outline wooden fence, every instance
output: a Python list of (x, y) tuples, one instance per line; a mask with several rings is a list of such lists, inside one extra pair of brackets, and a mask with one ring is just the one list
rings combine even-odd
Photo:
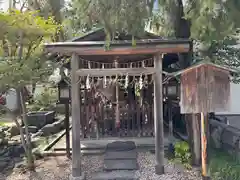
[(95, 117), (96, 121), (94, 121), (92, 115), (89, 115), (85, 108), (82, 108), (81, 112), (82, 116), (81, 119), (83, 119), (85, 123), (82, 123), (82, 130), (84, 130), (84, 137), (93, 138), (116, 137), (154, 137), (154, 121), (153, 106), (148, 106), (148, 108), (143, 108), (138, 105), (133, 108), (120, 108), (120, 122), (118, 126), (116, 126), (115, 108), (111, 107), (103, 106), (100, 113), (98, 112)]

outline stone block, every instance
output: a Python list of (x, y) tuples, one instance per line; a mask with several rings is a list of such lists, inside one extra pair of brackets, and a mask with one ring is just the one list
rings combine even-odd
[(124, 170), (137, 170), (138, 168), (137, 160), (131, 159), (126, 159), (128, 160), (124, 159), (126, 160), (105, 160), (104, 163), (104, 170), (107, 171)]
[(136, 150), (132, 150), (130, 151), (107, 151), (105, 154), (104, 159), (107, 160), (117, 160), (115, 161), (122, 159), (137, 159), (137, 154)]
[(71, 175), (70, 174), (69, 180), (86, 180), (86, 176), (85, 175), (78, 177), (74, 177)]
[(60, 132), (63, 128), (64, 130), (64, 121), (62, 120), (58, 120), (60, 121), (57, 121), (52, 124), (47, 124), (42, 128), (41, 128), (40, 132), (42, 132), (44, 137), (45, 136), (46, 136)]
[(0, 157), (0, 173), (2, 171), (7, 167), (11, 160), (9, 157)]
[(9, 156), (14, 157), (20, 157), (22, 153), (23, 155), (25, 152), (25, 151), (22, 145), (14, 145), (9, 147), (8, 146), (8, 150)]
[(239, 130), (229, 126), (229, 127), (224, 130), (222, 134), (222, 140), (221, 138), (222, 143), (222, 147), (226, 150), (232, 152), (230, 151), (234, 150), (238, 139), (239, 139), (240, 134)]
[(93, 175), (93, 176), (92, 180), (136, 180), (138, 179), (133, 176), (135, 175), (134, 171), (113, 171), (109, 172), (99, 172)]
[[(38, 130), (39, 129), (35, 126), (28, 126), (28, 129), (29, 133), (36, 133)], [(23, 127), (24, 133), (25, 131), (25, 127)]]
[(39, 111), (37, 112), (31, 112), (27, 114), (28, 125), (31, 126), (35, 126), (39, 129), (43, 127), (44, 125), (49, 124), (54, 122), (55, 112), (53, 111)]
[(60, 131), (60, 128), (54, 124), (48, 124), (44, 126), (41, 130), (42, 133), (43, 131), (43, 136), (48, 136), (52, 134), (54, 134)]
[(17, 126), (15, 125), (11, 125), (13, 126), (9, 127), (8, 132), (9, 133), (11, 137), (16, 136), (20, 134), (20, 132)]
[(136, 149), (136, 147), (135, 142), (131, 141), (117, 141), (107, 144), (106, 149), (106, 151), (129, 151), (135, 149)]

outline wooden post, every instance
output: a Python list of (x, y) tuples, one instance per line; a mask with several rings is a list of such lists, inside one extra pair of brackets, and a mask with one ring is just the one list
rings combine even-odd
[[(167, 112), (168, 116), (168, 123), (169, 127), (167, 128), (169, 128), (168, 141), (168, 156), (170, 157), (174, 157), (174, 146), (173, 141), (174, 141), (173, 137), (174, 139), (173, 134), (173, 121), (172, 117), (173, 119), (172, 114), (172, 101), (169, 97), (167, 100), (167, 104), (168, 108), (167, 106), (168, 114)], [(167, 92), (167, 89), (166, 90)]]
[(84, 177), (82, 176), (81, 161), (81, 152), (80, 133), (81, 122), (80, 119), (80, 97), (79, 99), (80, 92), (80, 88), (78, 82), (79, 78), (76, 74), (76, 72), (79, 67), (79, 62), (77, 54), (73, 54), (72, 56), (71, 63), (71, 92), (72, 118), (72, 174), (70, 178), (70, 180), (84, 180)]
[(207, 134), (208, 128), (207, 123), (208, 125), (207, 121), (207, 117), (205, 120), (206, 115), (205, 117), (204, 113), (201, 113), (201, 141), (202, 149), (201, 147), (202, 151), (202, 179), (205, 180), (210, 180), (209, 174), (208, 171), (208, 165), (207, 158), (208, 160), (207, 154), (208, 156), (207, 143)]
[(168, 111), (169, 125), (169, 143), (172, 144), (173, 138), (173, 127), (172, 112), (172, 104), (170, 99), (168, 99)]
[[(117, 81), (116, 84), (116, 111), (115, 109), (116, 116), (115, 114), (116, 118), (116, 127), (117, 133), (119, 133), (120, 123), (120, 114), (119, 99), (119, 91), (118, 80), (118, 76), (116, 76)], [(115, 64), (115, 68), (118, 68), (118, 63), (116, 59), (114, 63)]]
[(155, 154), (156, 158), (155, 173), (159, 175), (164, 174), (164, 137), (163, 118), (163, 104), (162, 85), (162, 61), (161, 54), (159, 53), (155, 55), (154, 60), (154, 66), (156, 69), (155, 77), (154, 82), (154, 116), (155, 136)]
[(172, 111), (172, 102), (170, 98), (167, 99), (168, 108), (168, 112), (169, 126), (169, 133), (168, 137), (169, 135), (168, 139), (169, 143), (168, 141), (168, 150), (169, 156), (172, 156), (173, 158), (174, 154), (174, 146), (173, 141), (174, 141), (173, 137), (174, 139), (173, 132), (173, 126)]
[(196, 166), (201, 166), (201, 137), (199, 137), (200, 131), (200, 120), (199, 116), (195, 114), (191, 114), (192, 116), (192, 118), (190, 119), (192, 127), (191, 129), (192, 133), (192, 139), (191, 137), (192, 142), (189, 144), (193, 147), (191, 148), (192, 150), (192, 164)]
[(66, 135), (66, 153), (68, 158), (70, 158), (71, 154), (70, 153), (70, 135), (69, 130), (70, 132), (69, 125), (70, 125), (69, 122), (69, 105), (67, 102), (65, 105), (65, 121)]

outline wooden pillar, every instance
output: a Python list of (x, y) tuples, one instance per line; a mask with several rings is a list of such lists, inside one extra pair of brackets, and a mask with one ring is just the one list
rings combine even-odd
[(70, 153), (70, 140), (69, 125), (70, 125), (69, 122), (69, 105), (67, 102), (65, 105), (65, 121), (66, 135), (66, 153), (68, 158), (70, 158), (71, 154)]
[(79, 78), (76, 74), (76, 70), (77, 71), (79, 67), (79, 63), (78, 56), (75, 54), (72, 55), (71, 64), (71, 95), (72, 115), (72, 174), (70, 178), (70, 180), (82, 180), (85, 178), (82, 176), (81, 161), (81, 152), (80, 133), (80, 128), (81, 124), (80, 115), (80, 97), (79, 99), (80, 92), (80, 88), (78, 82)]
[(155, 173), (159, 175), (164, 174), (164, 136), (163, 117), (163, 103), (162, 84), (162, 61), (161, 54), (159, 53), (154, 56), (154, 66), (156, 69), (156, 71), (154, 81), (154, 117), (155, 137), (155, 154), (156, 158)]
[(198, 114), (191, 114), (192, 116), (191, 120), (190, 118), (191, 123), (190, 123), (192, 127), (190, 131), (191, 131), (191, 134), (189, 135), (193, 136), (189, 139), (192, 140), (189, 144), (191, 145), (192, 153), (192, 164), (195, 166), (200, 166), (201, 164), (201, 137), (199, 136), (200, 132), (200, 121), (201, 121)]
[(172, 145), (173, 143), (173, 126), (172, 111), (172, 103), (171, 99), (169, 99), (167, 100), (168, 104), (168, 111), (169, 125), (169, 145)]
[[(115, 126), (116, 126), (117, 133), (119, 132), (120, 124), (120, 114), (119, 99), (119, 89), (118, 80), (118, 76), (116, 76), (117, 81), (116, 84), (116, 111), (115, 109), (116, 122)], [(114, 63), (116, 69), (117, 67), (118, 69), (118, 62), (116, 59)]]
[(208, 163), (209, 165), (208, 158), (209, 160), (208, 154), (209, 156), (208, 141), (209, 138), (208, 134), (209, 130), (208, 129), (208, 119), (206, 114), (202, 113), (201, 114), (201, 142), (202, 158), (201, 156), (202, 162), (202, 179), (205, 180), (209, 180), (211, 179), (209, 175), (209, 170)]

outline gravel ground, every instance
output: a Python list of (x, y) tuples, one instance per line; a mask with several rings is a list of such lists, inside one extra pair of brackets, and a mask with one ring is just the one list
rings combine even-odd
[(135, 177), (139, 178), (139, 180), (201, 180), (201, 178), (196, 170), (190, 171), (185, 170), (182, 168), (178, 168), (173, 164), (169, 162), (166, 161), (165, 171), (166, 171), (164, 175), (156, 175), (155, 172), (155, 155), (150, 153), (151, 152), (145, 152), (147, 153), (140, 152), (138, 155), (138, 161), (140, 168), (135, 174)]
[[(51, 157), (47, 159), (41, 160), (36, 161), (37, 168), (36, 169), (36, 173), (30, 173), (28, 172), (24, 173), (18, 169), (14, 169), (14, 170), (11, 174), (7, 175), (5, 173), (5, 175), (0, 173), (0, 180), (69, 180), (69, 175), (71, 171), (71, 162), (65, 157), (60, 156), (58, 157)], [(82, 168), (83, 172), (86, 172), (87, 178), (87, 179), (91, 179), (91, 174), (95, 172), (100, 171), (103, 166), (102, 164), (103, 162), (103, 156), (83, 156), (82, 164), (83, 164)]]
[[(65, 157), (59, 156), (61, 157), (50, 157), (46, 159), (36, 161), (37, 168), (36, 169), (36, 173), (32, 173), (26, 172), (24, 173), (18, 169), (14, 169), (9, 175), (4, 175), (0, 173), (0, 180), (69, 180), (69, 175), (71, 171), (71, 162)], [(166, 170), (167, 172), (163, 175), (156, 175), (154, 167), (155, 163), (155, 155), (148, 152), (140, 152), (138, 155), (138, 160), (140, 168), (139, 170), (135, 172), (135, 177), (139, 178), (139, 180), (201, 180), (200, 175), (199, 177), (199, 172), (195, 171), (186, 171), (181, 168), (177, 168), (172, 164), (166, 162)], [(82, 164), (83, 172), (85, 172), (87, 176), (87, 180), (91, 180), (91, 174), (102, 170), (103, 164), (103, 156), (83, 156)]]

